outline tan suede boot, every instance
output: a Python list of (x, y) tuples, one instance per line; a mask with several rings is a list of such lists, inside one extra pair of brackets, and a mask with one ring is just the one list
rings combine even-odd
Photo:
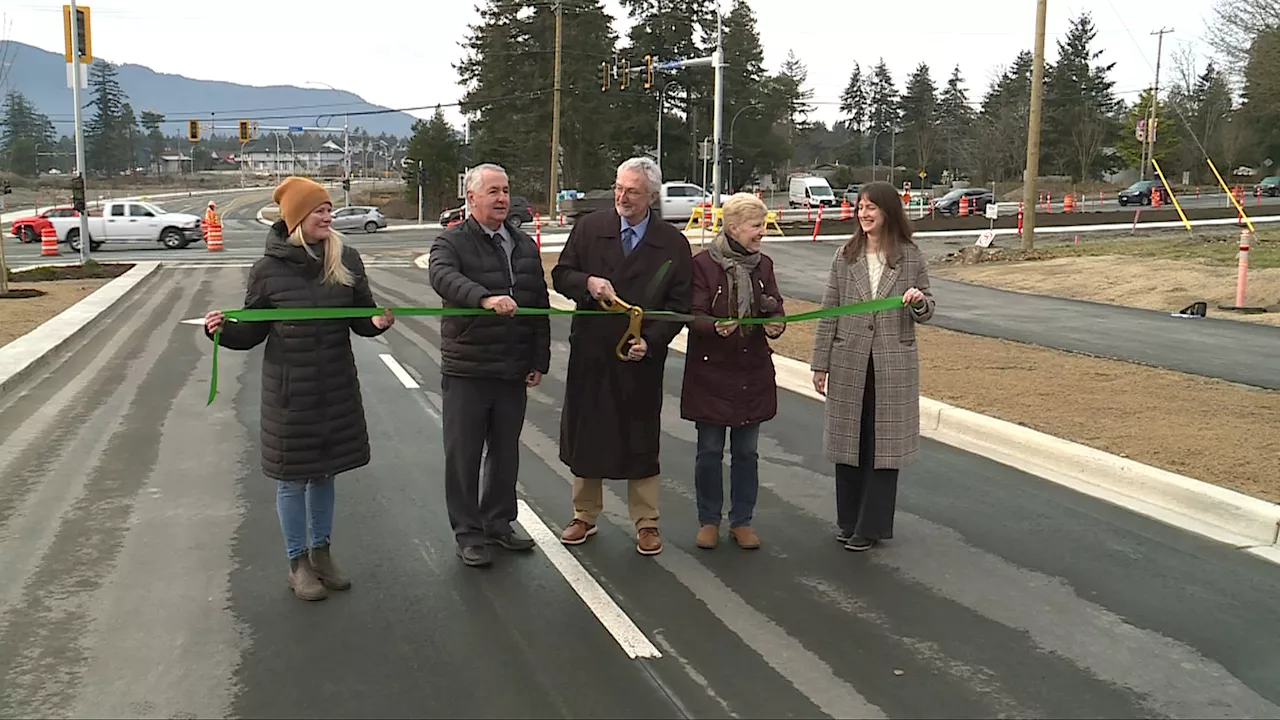
[(291, 560), (291, 569), (288, 577), (290, 586), (298, 598), (310, 601), (324, 600), (327, 596), (327, 591), (315, 573), (308, 554), (304, 554)]
[(351, 580), (337, 566), (332, 557), (329, 543), (325, 543), (311, 549), (309, 553), (312, 568), (315, 574), (324, 587), (331, 590), (348, 590), (351, 586)]
[(695, 541), (697, 547), (705, 549), (712, 549), (717, 546), (719, 538), (719, 526), (707, 524), (701, 526), (696, 536)]

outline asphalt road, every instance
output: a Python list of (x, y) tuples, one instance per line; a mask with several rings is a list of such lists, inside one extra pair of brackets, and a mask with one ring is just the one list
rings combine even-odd
[[(668, 717), (1274, 717), (1280, 714), (1280, 567), (949, 447), (925, 441), (921, 462), (904, 474), (896, 539), (874, 552), (852, 555), (833, 542), (833, 480), (821, 453), (821, 411), (817, 402), (786, 392), (761, 438), (763, 484), (756, 520), (764, 550), (696, 549), (692, 487), (694, 430), (677, 416), (681, 357), (669, 360), (663, 442), (665, 551), (654, 559), (637, 555), (623, 508), (624, 486), (610, 482), (603, 530), (586, 545), (566, 551), (557, 542), (477, 571), (456, 559), (443, 503), (437, 321), (407, 317), (380, 340), (354, 339), (372, 438), (374, 463), (339, 480), (335, 552), (354, 577), (354, 589), (321, 603), (305, 604), (288, 593), (272, 483), (259, 474), (257, 453), (260, 351), (220, 354), (221, 394), (205, 408), (211, 355), (200, 330), (177, 321), (239, 303), (244, 268), (165, 269), (106, 319), (80, 349), (0, 405), (0, 716)], [(555, 456), (568, 323), (554, 319), (552, 373), (530, 397), (520, 474), (525, 527), (557, 533), (570, 516), (569, 477)], [(374, 269), (375, 295), (386, 304), (434, 304), (421, 270)], [(572, 556), (617, 605), (618, 614), (592, 612), (553, 559)], [(618, 627), (630, 621), (661, 657), (629, 657), (599, 617)], [(396, 360), (421, 387), (407, 389), (382, 358)]]
[[(1182, 308), (1161, 312), (1006, 291), (931, 276), (932, 290), (939, 305), (932, 322), (941, 327), (973, 334), (1003, 338), (1068, 351), (1135, 362), (1272, 389), (1280, 388), (1280, 363), (1263, 359), (1280, 357), (1280, 328), (1212, 317), (1224, 313), (1211, 306), (1208, 318), (1195, 320), (1175, 318), (1170, 315)], [(775, 261), (775, 271), (784, 294), (820, 303), (836, 242), (806, 243), (767, 245), (767, 252)], [(921, 241), (926, 253), (943, 248), (937, 241)]]

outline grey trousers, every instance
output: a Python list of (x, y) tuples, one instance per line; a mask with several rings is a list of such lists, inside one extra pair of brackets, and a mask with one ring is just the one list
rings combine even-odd
[[(445, 489), (447, 510), (458, 546), (483, 545), (489, 536), (503, 535), (512, 531), (511, 523), (517, 518), (516, 489), (519, 466), (520, 436), (526, 410), (527, 390), (524, 380), (505, 380), (441, 376), (443, 437), (445, 453)], [(482, 486), (482, 455), (484, 460)]]
[(896, 505), (896, 496), (899, 471), (895, 469), (874, 469), (875, 445), (875, 391), (873, 365), (869, 358), (860, 423), (859, 466), (835, 464), (837, 523), (841, 530), (866, 538), (875, 540), (892, 538)]

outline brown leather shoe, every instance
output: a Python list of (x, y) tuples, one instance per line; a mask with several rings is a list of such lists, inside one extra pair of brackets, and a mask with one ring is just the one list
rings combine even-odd
[(742, 526), (740, 527), (731, 528), (730, 532), (739, 547), (745, 549), (758, 549), (762, 543), (759, 538), (751, 526)]
[(312, 569), (323, 586), (327, 589), (340, 591), (349, 589), (352, 584), (348, 576), (340, 570), (333, 559), (329, 543), (324, 544), (310, 549), (309, 553)]
[(327, 591), (315, 573), (308, 555), (304, 554), (291, 561), (291, 569), (288, 577), (290, 586), (297, 597), (304, 600), (311, 601), (324, 600), (327, 596)]
[(568, 545), (576, 545), (581, 544), (597, 532), (597, 527), (593, 524), (589, 524), (584, 521), (574, 518), (561, 534), (561, 543)]
[(637, 541), (636, 548), (639, 553), (645, 555), (655, 555), (661, 552), (663, 545), (659, 532), (657, 528), (641, 528), (637, 533)]
[(697, 547), (705, 549), (712, 549), (717, 546), (719, 538), (719, 527), (715, 525), (702, 525), (697, 534), (695, 540)]

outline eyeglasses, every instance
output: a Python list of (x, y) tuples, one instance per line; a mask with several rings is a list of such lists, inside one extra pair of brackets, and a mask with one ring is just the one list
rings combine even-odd
[(620, 192), (628, 197), (637, 198), (641, 198), (648, 194), (643, 189), (627, 188), (623, 188), (616, 183), (614, 183), (611, 188), (615, 194)]

